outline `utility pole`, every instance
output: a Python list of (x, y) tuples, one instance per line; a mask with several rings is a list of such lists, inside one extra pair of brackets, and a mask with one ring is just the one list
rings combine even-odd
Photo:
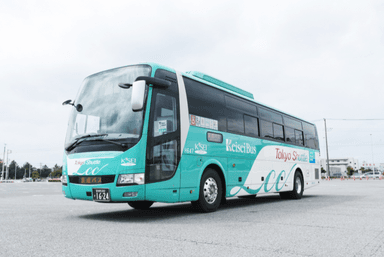
[(6, 148), (6, 144), (4, 144), (4, 149), (3, 158), (2, 173), (1, 180), (4, 180), (4, 173), (5, 159)]
[(15, 177), (14, 178), (16, 183), (16, 179), (17, 175), (16, 176), (17, 172), (17, 166), (15, 161)]
[(326, 144), (327, 160), (327, 174), (329, 178), (330, 176), (329, 160), (328, 146), (327, 135), (327, 131), (326, 120), (324, 117), (325, 133)]
[(372, 172), (373, 176), (373, 179), (375, 174), (375, 170), (374, 167), (375, 169), (374, 165), (375, 167), (374, 162), (374, 158), (373, 149), (373, 145), (372, 134), (370, 134), (371, 138), (371, 143), (372, 157), (373, 173)]
[(9, 154), (13, 153), (12, 152), (12, 151), (8, 149), (7, 152), (7, 161), (6, 176), (6, 181), (9, 177)]

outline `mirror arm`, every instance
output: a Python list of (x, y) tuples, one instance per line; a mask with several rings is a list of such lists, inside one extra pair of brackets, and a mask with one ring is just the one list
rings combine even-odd
[(146, 81), (146, 84), (152, 84), (154, 87), (167, 88), (171, 86), (171, 82), (166, 80), (152, 77), (142, 76), (138, 76), (135, 81), (144, 80)]
[(81, 112), (83, 110), (83, 106), (80, 104), (75, 105), (73, 101), (72, 103), (72, 100), (67, 100), (63, 102), (62, 105), (71, 105), (79, 112)]

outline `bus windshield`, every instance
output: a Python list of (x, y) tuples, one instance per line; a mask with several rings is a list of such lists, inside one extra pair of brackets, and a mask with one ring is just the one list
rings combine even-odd
[(138, 76), (150, 76), (151, 71), (151, 67), (147, 65), (137, 65), (118, 68), (101, 72), (87, 77), (83, 82), (75, 101), (75, 105), (81, 104), (82, 108), (80, 113), (74, 107), (70, 115), (65, 144), (66, 147), (72, 144), (78, 139), (87, 135), (96, 135), (101, 134), (111, 139), (125, 139), (129, 138), (131, 142), (137, 143), (141, 135), (143, 119), (143, 111), (133, 112), (131, 105), (131, 99), (132, 87), (127, 89), (123, 89), (118, 86), (119, 83), (125, 83), (132, 84)]

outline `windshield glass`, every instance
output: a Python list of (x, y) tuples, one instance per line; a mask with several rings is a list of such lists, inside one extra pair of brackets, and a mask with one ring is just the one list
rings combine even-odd
[(83, 108), (80, 113), (74, 107), (71, 113), (69, 121), (65, 145), (67, 146), (71, 144), (78, 138), (85, 135), (94, 134), (107, 134), (108, 139), (114, 139), (130, 138), (137, 142), (141, 135), (143, 116), (143, 111), (133, 112), (131, 105), (131, 99), (132, 87), (127, 89), (123, 89), (118, 86), (119, 83), (125, 83), (132, 84), (138, 76), (150, 76), (151, 71), (151, 67), (147, 65), (137, 65), (118, 68), (101, 72), (87, 77), (83, 82), (75, 101), (75, 105), (80, 104)]

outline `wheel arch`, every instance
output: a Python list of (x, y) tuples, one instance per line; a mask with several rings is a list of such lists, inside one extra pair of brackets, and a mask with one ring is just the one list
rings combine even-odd
[(206, 170), (209, 168), (215, 170), (219, 176), (221, 180), (222, 189), (222, 199), (225, 199), (226, 193), (226, 178), (223, 166), (218, 161), (214, 160), (208, 160), (203, 166), (201, 170), (200, 176), (200, 180), (198, 181), (201, 181), (201, 178)]

